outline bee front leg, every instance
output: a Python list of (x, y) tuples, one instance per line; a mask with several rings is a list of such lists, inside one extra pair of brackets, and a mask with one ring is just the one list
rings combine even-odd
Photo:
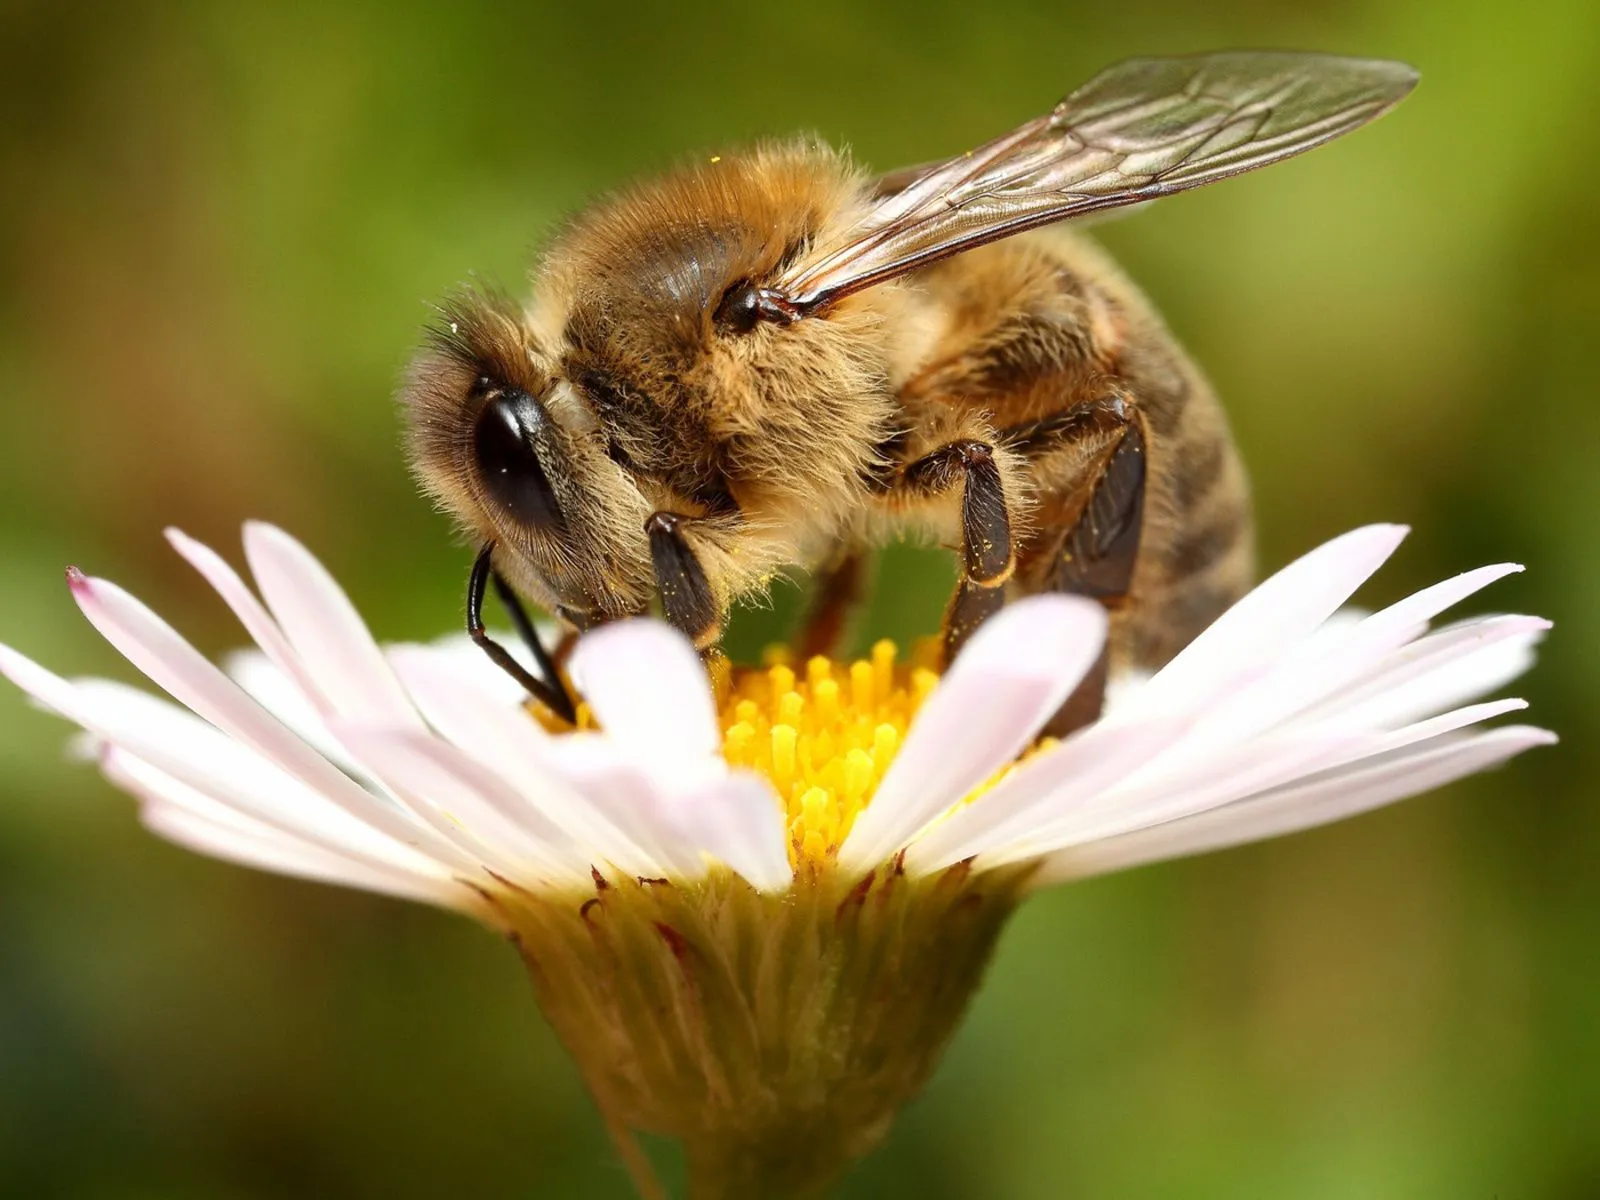
[(992, 444), (975, 439), (963, 439), (948, 444), (905, 467), (900, 479), (903, 491), (931, 496), (962, 482), (962, 579), (945, 615), (944, 640), (947, 661), (953, 658), (970, 635), (1005, 604), (1004, 584), (1010, 579), (1016, 564), (1010, 512), (1001, 471)]
[(652, 564), (664, 615), (667, 621), (690, 638), (698, 649), (708, 650), (719, 640), (722, 628), (721, 612), (704, 570), (684, 535), (683, 526), (693, 518), (657, 511), (644, 525), (650, 544)]

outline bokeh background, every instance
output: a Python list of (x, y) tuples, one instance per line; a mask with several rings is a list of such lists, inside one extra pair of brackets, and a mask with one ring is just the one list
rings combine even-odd
[[(68, 561), (121, 580), (213, 652), (240, 640), (221, 606), (159, 539), (169, 522), (235, 553), (242, 518), (281, 521), (324, 555), (386, 638), (422, 638), (456, 626), (467, 555), (412, 489), (398, 453), (392, 386), (434, 298), (471, 274), (515, 285), (553, 220), (631, 174), (756, 135), (815, 128), (883, 167), (952, 153), (1036, 113), (1103, 64), (1133, 54), (1268, 45), (1402, 57), (1422, 68), (1424, 84), (1395, 116), (1309, 157), (1178, 199), (1098, 231), (1157, 300), (1226, 396), (1259, 492), (1263, 563), (1275, 566), (1326, 537), (1371, 519), (1410, 521), (1418, 532), (1365, 598), (1379, 603), (1460, 569), (1509, 557), (1529, 564), (1482, 603), (1552, 616), (1558, 626), (1524, 692), (1565, 742), (1492, 775), (1331, 830), (1076, 886), (1037, 898), (1013, 924), (969, 1022), (928, 1093), (844, 1191), (848, 1197), (1587, 1197), (1600, 1195), (1600, 619), (1600, 370), (1599, 7), (1590, 0), (1042, 3), (632, 5), (121, 3), (40, 0), (3, 6), (0, 48), (0, 636), (62, 671), (128, 673), (70, 606), (59, 572)], [(127, 800), (64, 755), (65, 727), (0, 691), (0, 1193), (22, 1197), (625, 1197), (628, 1188), (574, 1072), (536, 1013), (515, 955), (462, 919), (198, 860), (144, 835)], [(934, 627), (949, 566), (935, 553), (893, 551), (865, 632), (904, 635)], [(793, 588), (737, 634), (752, 647), (795, 605)]]

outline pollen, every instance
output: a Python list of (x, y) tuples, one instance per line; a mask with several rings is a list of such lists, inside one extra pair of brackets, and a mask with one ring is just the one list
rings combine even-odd
[[(715, 698), (722, 737), (721, 754), (730, 766), (753, 771), (769, 779), (783, 807), (790, 862), (796, 868), (818, 873), (832, 863), (858, 815), (868, 805), (902, 745), (911, 722), (940, 681), (938, 641), (921, 639), (904, 659), (893, 640), (875, 643), (867, 657), (846, 662), (815, 655), (797, 669), (788, 646), (770, 646), (762, 666), (734, 665), (719, 652), (707, 656), (706, 667)], [(593, 711), (580, 699), (575, 726), (567, 723), (532, 701), (527, 710), (552, 734), (599, 729)], [(1042, 737), (955, 804), (951, 812), (983, 795), (1023, 762), (1056, 743), (1054, 738)]]
[(879, 640), (867, 657), (846, 663), (815, 656), (797, 668), (781, 650), (769, 653), (769, 665), (714, 673), (725, 757), (731, 765), (763, 773), (772, 783), (785, 807), (791, 863), (819, 870), (833, 859), (859, 813), (866, 807), (902, 743), (912, 719), (939, 681), (937, 672), (917, 662), (901, 662), (895, 643)]

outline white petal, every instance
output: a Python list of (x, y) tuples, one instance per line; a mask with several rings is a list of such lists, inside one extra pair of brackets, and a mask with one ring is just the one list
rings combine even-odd
[[(447, 659), (472, 681), (477, 689), (506, 704), (519, 706), (528, 698), (524, 688), (502, 668), (488, 658), (485, 651), (462, 632), (433, 640), (425, 644), (425, 649)], [(515, 660), (536, 677), (540, 674), (540, 667), (516, 633), (504, 630), (490, 630), (489, 635)], [(535, 621), (536, 628), (548, 646), (557, 646), (567, 634), (548, 621)]]
[(342, 850), (407, 864), (417, 869), (442, 870), (437, 862), (393, 840), (247, 746), (170, 701), (119, 682), (85, 678), (71, 684), (74, 711), (62, 713), (183, 782), (259, 819), (306, 837), (332, 840)]
[(1403, 641), (1402, 633), (1420, 625), (1424, 626), (1439, 614), (1496, 581), (1524, 570), (1520, 564), (1502, 563), (1468, 571), (1423, 589), (1367, 617), (1359, 623), (1358, 629), (1369, 631), (1380, 628), (1390, 631), (1396, 645)]
[(891, 855), (927, 825), (1015, 757), (1062, 704), (1098, 656), (1105, 640), (1106, 618), (1101, 605), (1074, 597), (1042, 596), (1020, 600), (1004, 608), (976, 631), (917, 715), (889, 771), (841, 847), (838, 863), (846, 871), (866, 871)]
[(0, 645), (0, 668), (43, 704), (90, 731), (99, 742), (98, 753), (117, 752), (135, 757), (215, 805), (230, 809), (255, 826), (271, 827), (295, 842), (316, 844), (338, 858), (361, 862), (375, 870), (402, 870), (403, 874), (443, 878), (448, 872), (440, 862), (384, 835), (250, 749), (172, 703), (109, 679), (68, 683)]
[(404, 646), (389, 650), (392, 664), (426, 718), (449, 740), (510, 783), (531, 804), (580, 845), (590, 847), (594, 861), (648, 861), (583, 792), (560, 773), (554, 752), (555, 740), (545, 733), (520, 705), (521, 692), (507, 702), (504, 690), (483, 690), (480, 677), (453, 654), (430, 647)]
[(1532, 662), (1534, 647), (1551, 624), (1543, 619), (1515, 615), (1473, 619), (1435, 631), (1389, 655), (1380, 667), (1295, 718), (1303, 723), (1335, 716), (1347, 721), (1361, 720), (1374, 727), (1390, 727), (1439, 711), (1493, 691), (1520, 675)]
[(684, 836), (740, 874), (759, 891), (783, 891), (792, 883), (793, 873), (788, 859), (783, 821), (777, 798), (770, 784), (761, 777), (740, 771), (674, 801), (671, 806)]
[(259, 522), (248, 522), (244, 531), (245, 554), (265, 599), (303, 665), (332, 709), (345, 719), (365, 725), (420, 729), (421, 721), (408, 702), (366, 626), (342, 589), (314, 556), (297, 541), (278, 528)]
[(722, 775), (718, 753), (721, 737), (706, 671), (698, 655), (686, 638), (661, 622), (641, 619), (615, 623), (590, 632), (579, 640), (569, 664), (574, 681), (598, 718), (603, 731), (628, 753), (648, 765), (652, 775), (674, 786), (692, 786)]
[(479, 677), (455, 657), (428, 646), (409, 644), (390, 647), (387, 652), (393, 668), (428, 723), (451, 741), (510, 778), (531, 770), (537, 774), (540, 755), (552, 738), (523, 707), (524, 694), (493, 693), (481, 687)]
[(267, 658), (310, 703), (324, 703), (312, 677), (303, 667), (295, 651), (277, 624), (230, 565), (213, 550), (175, 528), (164, 531), (169, 542), (214, 588), (233, 612)]
[[(1413, 723), (1380, 735), (1368, 746), (1363, 747), (1360, 752), (1336, 757), (1321, 766), (1322, 771), (1341, 768), (1348, 763), (1375, 761), (1411, 746), (1502, 715), (1527, 708), (1527, 703), (1520, 699), (1510, 698), (1466, 706)], [(1324, 724), (1330, 728), (1337, 728), (1341, 722), (1330, 720)]]
[(601, 856), (625, 872), (643, 878), (678, 877), (696, 880), (705, 874), (706, 866), (699, 847), (685, 841), (677, 824), (667, 814), (661, 788), (649, 765), (624, 755), (610, 739), (596, 734), (574, 734), (553, 740), (550, 763), (593, 804), (609, 825), (621, 835), (609, 844), (596, 843)]
[(125, 657), (174, 698), (383, 833), (459, 869), (472, 869), (476, 865), (453, 845), (431, 832), (416, 818), (366, 791), (277, 721), (150, 610), (115, 584), (74, 573), (70, 578), (75, 599), (89, 620)]
[(326, 717), (333, 714), (330, 707), (320, 711), (309, 695), (261, 651), (252, 648), (232, 651), (222, 656), (223, 669), (244, 691), (300, 738), (347, 773), (361, 776), (364, 770), (333, 735), (326, 724)]
[(568, 882), (587, 876), (588, 858), (572, 853), (571, 840), (525, 801), (508, 783), (452, 746), (426, 734), (335, 725), (340, 740), (375, 771), (394, 792), (410, 799), (413, 809), (430, 816), (439, 832), (456, 840), (472, 856), (510, 879), (524, 878), (531, 871)]
[(117, 747), (108, 747), (102, 757), (102, 769), (111, 782), (142, 799), (141, 818), (148, 828), (171, 841), (210, 856), (274, 872), (444, 906), (463, 907), (468, 903), (465, 891), (452, 879), (377, 866), (369, 861), (350, 858), (252, 820)]
[(1034, 883), (1039, 886), (1275, 837), (1342, 819), (1435, 788), (1496, 765), (1532, 746), (1554, 743), (1555, 736), (1538, 728), (1510, 726), (1467, 737), (1456, 736), (1418, 747), (1404, 759), (1337, 772), (1313, 782), (1293, 785), (1198, 815), (1062, 851), (1046, 859)]
[(432, 859), (381, 834), (251, 750), (175, 705), (118, 683), (96, 679), (70, 684), (7, 648), (0, 645), (0, 670), (45, 706), (86, 728), (103, 743), (111, 742), (177, 780), (252, 819), (345, 856), (380, 865), (398, 866), (416, 874), (442, 874), (442, 868)]
[(1058, 747), (1044, 751), (1020, 766), (996, 786), (935, 825), (910, 845), (903, 865), (910, 874), (933, 872), (1024, 836), (1069, 806), (1082, 802), (1119, 782), (1187, 729), (1188, 720), (1154, 719), (1133, 725), (1098, 723), (1078, 732)]
[[(1079, 753), (1080, 766), (1071, 773), (1069, 785), (1043, 796), (1030, 811), (954, 851), (933, 858), (918, 843), (907, 856), (907, 869), (933, 871), (977, 853), (991, 852), (989, 863), (1032, 857), (1045, 847), (1087, 840), (1093, 836), (1116, 837), (1116, 832), (1087, 832), (1099, 818), (1102, 830), (1132, 829), (1139, 824), (1158, 825), (1228, 803), (1270, 785), (1262, 781), (1324, 772), (1353, 763), (1373, 761), (1422, 741), (1526, 707), (1522, 700), (1504, 700), (1455, 710), (1387, 734), (1371, 734), (1362, 727), (1330, 722), (1285, 737), (1268, 735), (1230, 751), (1215, 750), (1203, 759), (1191, 759), (1180, 771), (1139, 787), (1122, 787), (1111, 800), (1096, 797), (1128, 771), (1129, 763), (1097, 763), (1093, 754)], [(1148, 727), (1095, 726), (1084, 734), (1104, 730), (1110, 735), (1123, 734), (1124, 747), (1161, 763), (1159, 736), (1143, 743), (1133, 735)], [(1051, 764), (1066, 778), (1067, 768), (1050, 760), (1074, 748), (1071, 742), (1018, 770), (1017, 776), (1037, 763)], [(991, 797), (985, 796), (960, 815), (980, 809)], [(1287, 757), (1274, 757), (1287, 748)]]
[(1189, 765), (1175, 775), (1159, 775), (1145, 782), (1125, 783), (1095, 797), (1013, 843), (980, 857), (978, 865), (985, 868), (1040, 856), (1048, 852), (1191, 816), (1313, 773), (1330, 761), (1342, 761), (1374, 743), (1374, 736), (1323, 734), (1310, 732), (1256, 739)]
[[(440, 657), (448, 659), (481, 690), (505, 704), (521, 704), (529, 698), (522, 686), (486, 654), (481, 646), (465, 634), (449, 634), (423, 643), (406, 642), (397, 644), (408, 646), (420, 645)], [(539, 675), (539, 664), (514, 630), (492, 629), (487, 633), (508, 654), (534, 675)], [(533, 621), (546, 646), (558, 646), (569, 633), (549, 621)], [(386, 645), (383, 650), (392, 651), (396, 645)]]
[(1140, 711), (1175, 711), (1212, 693), (1229, 681), (1261, 671), (1292, 645), (1318, 628), (1390, 557), (1408, 531), (1404, 526), (1376, 525), (1356, 529), (1321, 546), (1276, 573), (1233, 606), (1165, 666), (1123, 707)]
[(1189, 735), (1193, 741), (1212, 745), (1239, 741), (1279, 725), (1363, 677), (1370, 677), (1396, 649), (1425, 630), (1427, 621), (1447, 607), (1520, 568), (1509, 564), (1469, 572), (1423, 590), (1356, 623), (1318, 631), (1318, 635), (1284, 651), (1277, 665), (1213, 703)]

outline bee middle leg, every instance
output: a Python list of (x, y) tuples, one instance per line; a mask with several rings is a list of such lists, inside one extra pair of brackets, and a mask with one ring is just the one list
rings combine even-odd
[(1015, 569), (1016, 555), (1011, 530), (1011, 515), (999, 462), (991, 443), (970, 437), (947, 444), (902, 468), (898, 487), (905, 493), (933, 496), (952, 487), (959, 481), (962, 485), (962, 577), (946, 613), (944, 629), (945, 660), (951, 660), (974, 631), (1005, 603), (1005, 585)]

